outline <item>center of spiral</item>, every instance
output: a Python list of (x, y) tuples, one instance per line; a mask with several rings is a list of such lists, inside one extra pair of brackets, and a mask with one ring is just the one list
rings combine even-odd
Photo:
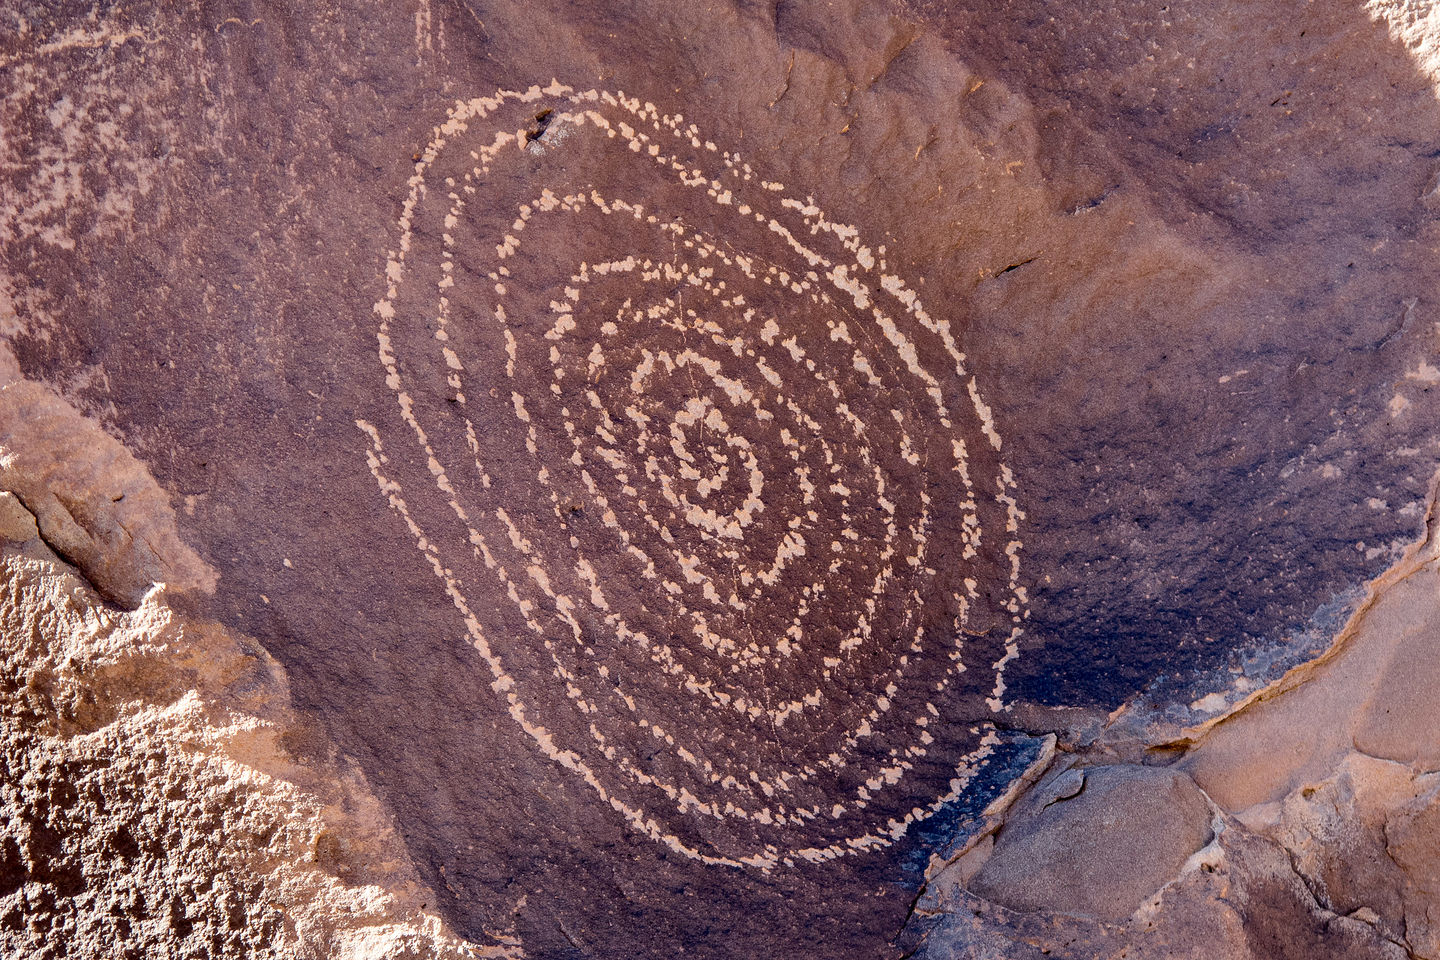
[[(670, 448), (678, 464), (678, 477), (687, 482), (688, 492), (677, 492), (660, 472), (658, 462), (652, 457), (647, 463), (647, 471), (653, 469), (652, 479), (658, 479), (668, 502), (689, 524), (722, 539), (743, 539), (744, 531), (764, 509), (763, 499), (764, 475), (750, 443), (745, 437), (731, 432), (729, 423), (709, 398), (691, 398), (675, 415), (670, 425)], [(747, 494), (736, 509), (724, 512), (707, 503), (713, 493), (721, 490), (731, 478), (733, 452), (736, 472), (748, 477)]]
[[(642, 832), (700, 862), (771, 870), (885, 847), (960, 796), (997, 741), (987, 723), (937, 723), (999, 710), (1024, 618), (1015, 480), (1000, 458), (1001, 441), (953, 333), (891, 268), (889, 253), (701, 135), (697, 126), (618, 92), (574, 90), (557, 83), (458, 103), (420, 156), (386, 274), (390, 293), (376, 305), (378, 353), (397, 403), (395, 437), (371, 426), (371, 472), (457, 608), (518, 729)], [(523, 133), (543, 100), (575, 143), (551, 155)]]

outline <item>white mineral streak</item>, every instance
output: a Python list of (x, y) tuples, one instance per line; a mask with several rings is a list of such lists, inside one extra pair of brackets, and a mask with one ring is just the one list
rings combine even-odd
[[(979, 498), (950, 406), (962, 402), (996, 453), (1002, 441), (952, 334), (850, 226), (827, 220), (812, 198), (798, 199), (701, 135), (697, 127), (619, 92), (575, 89), (553, 83), (456, 103), (417, 161), (384, 274), (388, 292), (376, 305), (378, 354), (406, 430), (397, 441), (362, 419), (371, 473), (450, 596), (514, 721), (545, 755), (575, 774), (639, 832), (701, 863), (768, 870), (884, 847), (959, 797), (1000, 740), (988, 723), (974, 727), (977, 747), (959, 762), (944, 794), (895, 817), (866, 812), (881, 794), (895, 794), (933, 743), (934, 704), (909, 707), (900, 697), (914, 659), (928, 653), (917, 585), (937, 576), (932, 564), (973, 560), (982, 545)], [(543, 100), (569, 139), (564, 150), (604, 149), (689, 190), (686, 195), (768, 241), (756, 251), (690, 228), (682, 217), (595, 189), (542, 186), (487, 243), (463, 239), (467, 201), (527, 142), (523, 124)], [(673, 254), (580, 260), (532, 311), (510, 292), (528, 244), (578, 217), (604, 221), (612, 235), (649, 234)], [(538, 646), (590, 739), (562, 732), (574, 725), (525, 693), (537, 681), (512, 674), (505, 650), (516, 638), (493, 638), (475, 611), (473, 591), (444, 561), (462, 537), (495, 580), (485, 599), (508, 597)], [(513, 419), (482, 440), (466, 417), (465, 445), (482, 486), (452, 484), (441, 439), (453, 429), (410, 394), (396, 350), (414, 356), (424, 339), (458, 409), (489, 393), (492, 420)], [(452, 338), (453, 264), (461, 248), (480, 258), (490, 301), (478, 315), (505, 359), (492, 374)], [(992, 497), (1006, 509), (1010, 633), (988, 704), (1002, 711), (1005, 668), (1018, 654), (1024, 616), (1015, 480), (1002, 465)], [(924, 479), (929, 472), (957, 489), (964, 557), (930, 558), (935, 519)], [(835, 316), (822, 343), (749, 305), (768, 290)], [(689, 633), (652, 636), (623, 616), (602, 575), (617, 557), (631, 561), (644, 603), (624, 603), (631, 619), (689, 625)], [(761, 745), (807, 713), (819, 738), (793, 761), (763, 770), (742, 740)], [(767, 672), (807, 650), (825, 667), (812, 689), (782, 700), (766, 683)], [(933, 700), (965, 669), (960, 629), (980, 594), (968, 578), (950, 646), (930, 658), (949, 664), (931, 686)], [(685, 841), (665, 825), (656, 801), (681, 814), (747, 825), (715, 841)], [(854, 398), (883, 388), (923, 399), (872, 424)], [(438, 489), (451, 516), (416, 515), (397, 476)], [(489, 481), (503, 470), (530, 470), (539, 496), (523, 506)], [(789, 621), (782, 637), (755, 638), (752, 613), (781, 609)], [(657, 685), (694, 698), (695, 712), (680, 715), (645, 692)], [(582, 512), (614, 541), (588, 546), (567, 530)], [(638, 758), (631, 745), (640, 730), (679, 766)], [(590, 330), (585, 319), (617, 285), (629, 296)], [(677, 345), (611, 340), (624, 328), (640, 337), (666, 330)], [(883, 729), (909, 737), (880, 756), (867, 746)], [(399, 322), (439, 328), (427, 338), (391, 333)], [(831, 595), (844, 570), (861, 595)], [(921, 423), (941, 427), (942, 443), (909, 432)], [(828, 622), (837, 602), (852, 620), (848, 628)], [(420, 256), (417, 243), (439, 234), (439, 248)], [(385, 444), (415, 447), (395, 463)], [(502, 451), (521, 435), (529, 456)], [(419, 314), (407, 305), (412, 297), (433, 297)], [(880, 613), (901, 619), (876, 633)], [(881, 465), (898, 461), (912, 469), (897, 475)], [(854, 720), (839, 729), (825, 711)], [(601, 646), (624, 657), (606, 664)], [(814, 833), (820, 820), (846, 823)], [(833, 362), (830, 342), (849, 351)], [(680, 396), (669, 409), (652, 397)]]

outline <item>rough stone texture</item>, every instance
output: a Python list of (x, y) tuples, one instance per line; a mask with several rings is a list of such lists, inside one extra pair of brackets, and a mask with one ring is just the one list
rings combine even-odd
[(1125, 766), (1070, 768), (1070, 776), (1039, 785), (1014, 810), (984, 866), (969, 884), (969, 889), (994, 902), (1016, 910), (1080, 914), (1113, 921), (1126, 919), (1143, 901), (1180, 872), (1187, 859), (1211, 839), (1209, 804), (1190, 778), (1170, 770)]
[(949, 877), (938, 878), (917, 906), (917, 920), (931, 925), (916, 956), (938, 960), (1036, 960), (1041, 957), (1074, 958), (1112, 957), (1247, 960), (1294, 960), (1319, 956), (1361, 960), (1401, 960), (1411, 955), (1364, 920), (1340, 916), (1318, 904), (1303, 880), (1295, 874), (1284, 848), (1227, 819), (1215, 840), (1131, 916), (1112, 922), (1052, 913), (1017, 913), (979, 898)]
[[(1286, 682), (1286, 696), (1259, 699), (1206, 732), (1182, 763), (1216, 802), (1235, 810), (1277, 801), (1308, 780), (1322, 779), (1348, 754), (1357, 750), (1420, 769), (1430, 769), (1426, 762), (1434, 749), (1432, 733), (1440, 719), (1434, 699), (1416, 697), (1411, 682), (1431, 674), (1436, 644), (1440, 641), (1440, 612), (1436, 603), (1440, 579), (1432, 561), (1414, 566), (1409, 574), (1379, 595), (1327, 660), (1305, 667)], [(1265, 751), (1256, 751), (1256, 743), (1265, 743)]]
[[(1370, 587), (1369, 596), (1324, 657), (1297, 668), (1226, 715), (1190, 730), (1184, 743), (1152, 743), (1147, 760), (1174, 763), (1167, 768), (1065, 766), (1080, 757), (1136, 756), (1132, 730), (1119, 716), (1098, 733), (1091, 728), (1061, 751), (1062, 762), (961, 852), (933, 871), (913, 926), (924, 929), (925, 957), (1000, 957), (1036, 955), (1090, 957), (1123, 948), (1131, 956), (1287, 957), (1291, 956), (1432, 957), (1440, 954), (1433, 918), (1437, 910), (1434, 850), (1440, 841), (1440, 782), (1428, 759), (1440, 720), (1433, 699), (1414, 695), (1434, 659), (1440, 598), (1440, 544), (1432, 502), (1427, 536)], [(1161, 825), (1177, 816), (1159, 788), (1141, 794), (1152, 814), (1131, 817), (1133, 837), (1078, 804), (1093, 770), (1132, 771), (1133, 782), (1184, 783), (1218, 807), (1216, 840), (1179, 865), (1181, 845), (1168, 858), (1131, 856), (1122, 883), (1160, 891), (1147, 902), (1095, 881), (1115, 852), (1175, 841)], [(1065, 914), (1082, 914), (1109, 922), (1079, 921)], [(1022, 918), (1003, 907), (1035, 914)]]
[(131, 614), (116, 614), (59, 564), (6, 556), (0, 567), (6, 584), (0, 611), (5, 636), (0, 734), (6, 777), (0, 789), (0, 952), (12, 957), (210, 957), (217, 956), (374, 958), (476, 956), (431, 913), (392, 827), (357, 771), (327, 753), (311, 727), (287, 713), (284, 686), (267, 655), (212, 626), (177, 622), (159, 597), (148, 598)]
[[(88, 607), (144, 649), (178, 630), (209, 638), (217, 663), (262, 662), (335, 756), (298, 787), (316, 796), (362, 775), (416, 870), (375, 877), (376, 903), (422, 904), (478, 948), (544, 957), (786, 956), (1021, 955), (1391, 956), (1428, 951), (1433, 558), (1418, 547), (1439, 452), (1436, 17), (1415, 3), (891, 2), (365, 0), (344, 4), (20, 1), (0, 8), (0, 339), (0, 525), (17, 539), (6, 568), (24, 617), (47, 605), (57, 556), (99, 591)], [(1054, 754), (1065, 775), (1126, 783), (1127, 809), (1164, 812), (1142, 783), (1197, 784), (1221, 812), (1217, 837), (1132, 835), (1135, 850), (1177, 841), (1107, 896), (1073, 887), (1073, 854), (1110, 836), (1084, 791), (1025, 822), (1023, 792)], [(29, 736), (0, 787), (29, 797), (104, 780), (100, 731), (162, 741), (191, 723), (172, 691), (222, 691), (234, 679), (178, 681), (138, 714), (106, 678), (110, 652), (77, 661), (65, 684), (94, 695), (95, 731)], [(186, 881), (163, 850), (128, 872), (83, 855), (44, 917), (108, 936), (119, 927), (85, 906), (153, 874), (156, 905)], [(342, 896), (318, 880), (286, 888), (296, 947), (321, 951)], [(984, 904), (1026, 863), (1081, 917)], [(203, 922), (135, 933), (160, 953), (228, 928), (218, 897), (183, 889)], [(272, 871), (244, 864), (218, 872), (261, 937)], [(63, 618), (11, 638), (18, 677), (70, 642)], [(252, 852), (294, 864), (314, 819), (299, 812)], [(56, 809), (44, 822), (77, 851), (104, 850), (105, 832)], [(200, 669), (174, 650), (145, 655), (139, 672)], [(1085, 827), (1059, 860), (1041, 842), (1075, 816)], [(1133, 763), (1170, 773), (1084, 774)], [(193, 817), (246, 817), (219, 801)]]
[[(435, 899), (419, 882), (391, 822), (354, 765), (337, 756), (314, 723), (292, 712), (283, 672), (258, 645), (215, 624), (175, 616), (162, 589), (150, 589), (130, 612), (108, 605), (86, 582), (96, 572), (113, 584), (196, 561), (164, 523), (166, 510), (146, 516), (145, 505), (165, 504), (164, 494), (115, 441), (39, 384), (9, 384), (0, 398), (23, 386), (26, 406), (45, 414), (26, 423), (63, 442), (16, 449), (12, 430), (4, 448), (31, 469), (23, 488), (72, 495), (71, 503), (111, 503), (106, 490), (125, 489), (131, 528), (145, 531), (158, 549), (145, 554), (108, 535), (125, 526), (102, 514), (74, 511), (75, 541), (86, 545), (86, 581), (48, 549), (42, 527), (12, 493), (0, 495), (0, 685), (0, 953), (16, 958), (203, 957), (227, 956), (367, 958), (513, 955), (500, 949), (480, 951), (451, 934), (426, 906)], [(64, 457), (45, 463), (46, 449)]]
[(0, 469), (0, 485), (36, 518), (43, 541), (60, 556), (80, 567), (94, 587), (111, 601), (133, 607), (154, 582), (166, 582), (181, 590), (214, 591), (216, 574), (178, 539), (168, 495), (157, 487), (146, 470), (123, 446), (98, 432), (46, 386), (5, 375), (16, 364), (7, 347), (0, 347), (0, 445), (7, 451)]

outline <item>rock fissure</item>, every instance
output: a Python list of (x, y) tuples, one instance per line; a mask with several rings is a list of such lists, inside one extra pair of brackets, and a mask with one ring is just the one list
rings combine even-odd
[[(115, 596), (87, 576), (79, 558), (74, 555), (47, 530), (49, 523), (41, 519), (41, 515), (26, 502), (26, 497), (14, 489), (5, 491), (14, 497), (16, 501), (35, 521), (36, 535), (43, 545), (60, 560), (75, 570), (77, 575), (93, 590), (108, 601), (116, 604), (124, 608), (124, 598)], [(63, 503), (57, 498), (53, 498), (60, 510), (64, 511), (72, 524), (79, 526)]]

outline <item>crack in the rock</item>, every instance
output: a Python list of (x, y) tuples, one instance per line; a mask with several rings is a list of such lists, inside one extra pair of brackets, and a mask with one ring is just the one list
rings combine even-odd
[[(772, 109), (790, 92), (791, 76), (795, 64), (796, 56), (796, 51), (792, 49), (791, 54), (786, 70), (784, 81), (784, 86), (781, 92), (767, 105), (767, 109)], [(778, 23), (778, 4), (777, 6), (777, 25)]]
[[(27, 498), (18, 491), (12, 489), (5, 491), (12, 495), (20, 505), (34, 520), (38, 539), (53, 553), (60, 559), (80, 572), (83, 579), (99, 592), (98, 587), (85, 575), (78, 561), (63, 548), (51, 539), (47, 534), (39, 513), (27, 502)], [(59, 504), (64, 509), (64, 503)]]
[(1055, 805), (1077, 798), (1083, 794), (1088, 783), (1088, 777), (1086, 777), (1083, 768), (1070, 768), (1076, 769), (1080, 776), (1080, 780), (1079, 785), (1073, 793), (1058, 796), (1046, 803), (1041, 808), (1041, 812)]
[[(1409, 874), (1396, 858), (1392, 850), (1390, 834), (1391, 820), (1387, 817), (1381, 824), (1381, 831), (1385, 856), (1402, 874), (1408, 878)], [(1402, 932), (1401, 935), (1404, 943), (1400, 944), (1411, 958), (1417, 956), (1410, 944), (1408, 918), (1402, 901), (1402, 908), (1398, 921)]]
[(1038, 260), (1040, 254), (1035, 255), (1011, 264), (998, 271), (994, 272), (989, 279), (993, 279), (1009, 273)]
[(927, 883), (922, 885), (910, 902), (905, 915), (897, 931), (891, 938), (892, 942), (900, 937), (918, 912), (923, 916), (928, 916), (925, 911), (919, 909), (920, 902), (928, 892), (929, 884)]
[(1390, 764), (1412, 773), (1412, 779), (1437, 772), (1410, 764), (1390, 757), (1381, 756), (1370, 752), (1360, 746), (1352, 733), (1350, 740), (1352, 752), (1373, 761)]
[(889, 70), (892, 65), (913, 43), (921, 35), (917, 32), (905, 38), (894, 52), (888, 55), (881, 67), (870, 80), (864, 89), (867, 91), (874, 86)]
[(1278, 679), (1245, 697), (1226, 712), (1187, 729), (1179, 736), (1151, 744), (1154, 749), (1188, 749), (1198, 744), (1215, 729), (1256, 705), (1276, 698), (1304, 684), (1317, 675), (1319, 669), (1337, 658), (1348, 649), (1373, 609), (1389, 592), (1440, 559), (1440, 469), (1431, 477), (1421, 536), (1409, 546), (1398, 561), (1366, 585), (1366, 596), (1337, 633), (1328, 648), (1316, 657), (1290, 668)]
[[(1321, 894), (1314, 889), (1308, 877), (1299, 867), (1295, 861), (1295, 852), (1281, 842), (1264, 838), (1266, 842), (1273, 843), (1283, 851), (1291, 872), (1308, 898), (1313, 909), (1324, 921), (1327, 926), (1338, 920), (1350, 920), (1357, 923), (1366, 923), (1378, 938), (1390, 943), (1405, 951), (1406, 955), (1414, 960), (1422, 960), (1414, 952), (1407, 942), (1398, 941), (1388, 935), (1377, 926), (1341, 914), (1327, 905)], [(1369, 908), (1378, 916), (1384, 916), (1379, 911)]]
[[(45, 526), (40, 515), (27, 501), (26, 497), (13, 488), (7, 491), (13, 496), (22, 508), (34, 518), (38, 539), (59, 559), (71, 568), (73, 573), (108, 603), (124, 610), (131, 611), (137, 609), (137, 605), (131, 603), (94, 579), (83, 562), (56, 542), (46, 533)], [(85, 529), (74, 516), (65, 503), (57, 497), (53, 497), (56, 503), (79, 529)]]

